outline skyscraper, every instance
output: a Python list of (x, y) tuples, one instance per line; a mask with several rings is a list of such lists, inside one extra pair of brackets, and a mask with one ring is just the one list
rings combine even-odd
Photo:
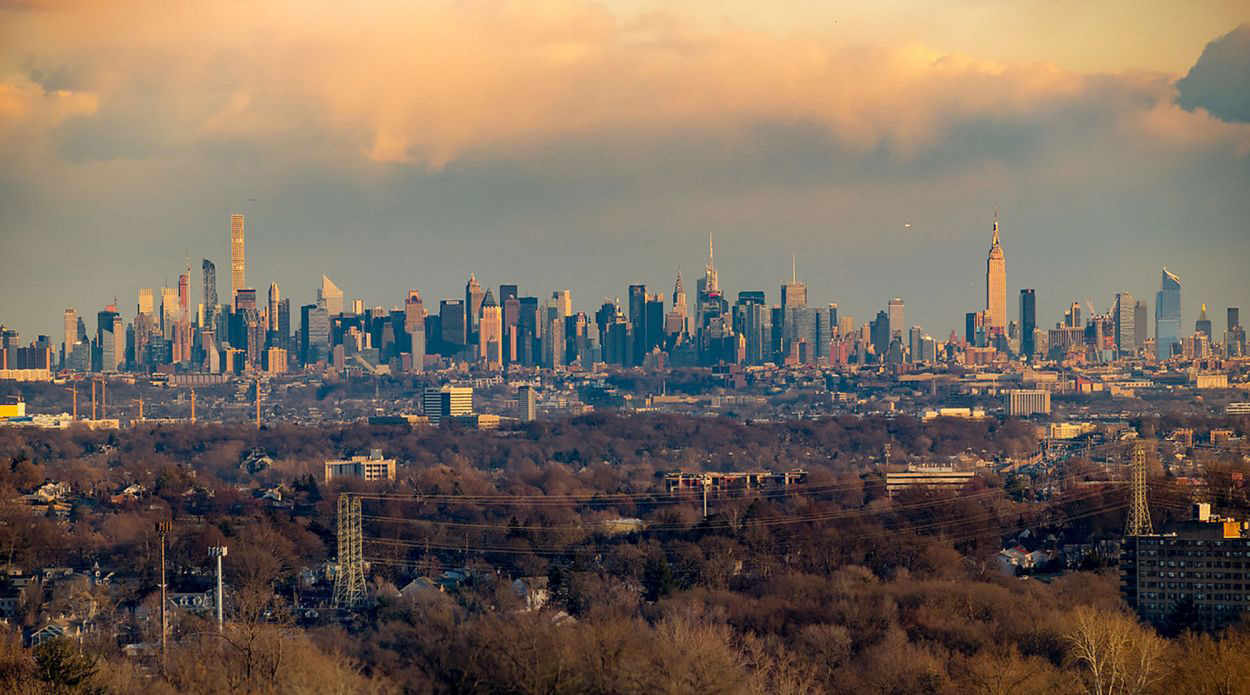
[(1246, 333), (1244, 328), (1239, 325), (1239, 307), (1227, 307), (1227, 315), (1226, 330), (1224, 339), (1225, 355), (1229, 357), (1243, 357), (1246, 353)]
[(276, 283), (271, 283), (268, 294), (268, 300), (267, 331), (278, 331), (278, 306), (281, 298), (279, 288)]
[(1162, 271), (1161, 287), (1156, 296), (1156, 357), (1160, 360), (1166, 360), (1175, 354), (1179, 349), (1181, 326), (1181, 287), (1179, 278), (1164, 267)]
[(462, 300), (441, 300), (439, 313), (441, 329), (440, 344), (442, 354), (449, 356), (459, 353), (465, 346), (467, 337), (465, 321), (467, 315)]
[(278, 302), (277, 313), (277, 338), (278, 346), (284, 349), (288, 349), (291, 325), (290, 320), (290, 298), (283, 298)]
[(900, 298), (894, 298), (888, 301), (888, 313), (891, 330), (891, 336), (901, 336), (903, 332), (905, 313), (904, 301)]
[(244, 229), (244, 215), (235, 213), (231, 215), (231, 300), (233, 301), (234, 296), (237, 291), (247, 287), (245, 276), (245, 252)]
[(989, 330), (1005, 330), (1007, 323), (1005, 257), (1000, 244), (997, 213), (994, 215), (992, 243), (987, 259), (986, 284), (986, 307)]
[(568, 288), (563, 290), (553, 291), (552, 296), (561, 312), (562, 317), (566, 318), (573, 315), (572, 307), (571, 292)]
[(689, 331), (687, 298), (680, 271), (678, 271), (674, 291), (674, 303), (670, 319), (666, 321), (666, 332), (682, 334)]
[(632, 357), (631, 364), (640, 365), (647, 351), (647, 340), (645, 314), (647, 293), (645, 284), (630, 284), (628, 288), (628, 316), (632, 340)]
[(472, 272), (465, 286), (465, 298), (464, 309), (466, 313), (465, 320), (467, 345), (475, 345), (478, 337), (481, 314), (481, 309), (485, 293)]
[(1212, 336), (1213, 330), (1211, 322), (1207, 316), (1205, 302), (1201, 306), (1201, 310), (1199, 318), (1195, 323), (1195, 333), (1204, 333), (1209, 340)]
[(705, 276), (697, 281), (696, 295), (697, 300), (695, 310), (695, 331), (701, 330), (705, 322), (705, 314), (710, 307), (709, 303), (713, 295), (719, 295), (718, 275), (714, 265), (714, 258), (713, 237), (709, 232), (709, 256), (705, 268)]
[(1036, 351), (1035, 333), (1036, 329), (1036, 297), (1034, 289), (1020, 289), (1020, 324), (1021, 328), (1020, 351), (1022, 356), (1031, 361)]
[(209, 259), (202, 259), (203, 302), (206, 312), (216, 307), (218, 303), (217, 281), (216, 277), (215, 266)]
[(1148, 308), (1145, 302), (1141, 300), (1137, 300), (1135, 305), (1134, 318), (1134, 330), (1135, 348), (1139, 349), (1144, 347), (1148, 339), (1148, 332), (1147, 322)]
[(478, 338), (479, 355), (481, 359), (489, 368), (496, 369), (502, 367), (502, 316), (501, 309), (491, 290), (487, 289), (483, 298), (479, 325)]
[(807, 289), (805, 283), (797, 282), (797, 272), (796, 259), (792, 254), (792, 277), (790, 282), (781, 284), (781, 301), (783, 310), (787, 310), (806, 307), (807, 303)]
[(344, 294), (342, 290), (330, 280), (327, 276), (323, 274), (321, 286), (318, 290), (318, 302), (323, 305), (328, 315), (333, 317), (343, 313), (344, 301)]
[(64, 363), (67, 357), (72, 351), (74, 345), (77, 341), (78, 336), (77, 332), (78, 318), (77, 311), (73, 308), (66, 308), (64, 312), (64, 340), (62, 348), (62, 363)]
[(1137, 345), (1135, 334), (1135, 323), (1136, 301), (1130, 293), (1117, 293), (1114, 309), (1113, 324), (1115, 347), (1118, 355), (1125, 356), (1133, 354)]

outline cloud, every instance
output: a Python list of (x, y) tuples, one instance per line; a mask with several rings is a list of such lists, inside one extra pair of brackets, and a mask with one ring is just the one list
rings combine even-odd
[(436, 171), (469, 154), (622, 131), (643, 137), (695, 129), (735, 132), (761, 122), (815, 123), (848, 152), (869, 153), (884, 147), (902, 157), (922, 153), (965, 124), (1021, 124), (1101, 98), (1107, 84), (1129, 105), (1158, 99), (1158, 84), (1071, 72), (1046, 63), (1006, 62), (936, 51), (916, 41), (851, 43), (829, 28), (785, 35), (726, 23), (709, 26), (661, 11), (630, 15), (590, 1), (560, 0), (526, 3), (490, 0), (433, 5), (381, 2), (350, 6), (313, 2), (292, 13), (287, 3), (192, 0), (172, 5), (144, 0), (121, 0), (111, 3), (64, 4), (57, 12), (11, 12), (13, 55), (26, 83), (69, 84), (97, 100), (97, 108), (70, 118), (48, 114), (45, 131), (68, 161), (196, 155), (203, 148), (253, 152), (346, 168), (399, 163)]
[(1250, 24), (1242, 24), (1232, 31), (1208, 43), (1198, 60), (1186, 76), (1177, 82), (1180, 105), (1189, 110), (1204, 108), (1218, 118), (1227, 122), (1250, 122)]

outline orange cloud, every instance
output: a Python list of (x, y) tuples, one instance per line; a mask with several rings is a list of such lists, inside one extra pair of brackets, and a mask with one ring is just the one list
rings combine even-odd
[(919, 43), (853, 45), (815, 29), (801, 37), (732, 26), (701, 27), (665, 12), (626, 17), (596, 3), (559, 0), (536, 2), (481, 1), (412, 7), (395, 1), (359, 4), (250, 2), (194, 0), (171, 4), (140, 0), (60, 5), (58, 12), (7, 12), (12, 27), (11, 71), (25, 64), (70, 64), (97, 104), (61, 110), (30, 107), (31, 96), (0, 96), (0, 115), (19, 110), (51, 127), (70, 113), (117, 112), (140, 129), (148, 119), (161, 119), (165, 146), (174, 148), (212, 139), (289, 140), (306, 145), (307, 154), (351, 162), (407, 163), (438, 168), (468, 151), (599, 132), (726, 128), (768, 119), (819, 122), (848, 148), (869, 150), (885, 142), (904, 154), (935, 142), (951, 123), (979, 119), (1026, 119), (1057, 104), (1094, 98), (1104, 81), (1046, 64), (987, 61), (966, 55), (940, 54)]

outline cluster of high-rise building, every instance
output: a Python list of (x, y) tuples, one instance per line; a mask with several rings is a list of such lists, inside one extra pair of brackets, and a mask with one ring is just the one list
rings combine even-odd
[(244, 216), (230, 217), (230, 295), (219, 302), (215, 264), (202, 260), (200, 301), (191, 302), (191, 264), (172, 287), (140, 289), (134, 317), (128, 324), (114, 304), (96, 312), (93, 332), (74, 308), (65, 309), (63, 341), (58, 352), (47, 335), (23, 347), (15, 332), (0, 327), (0, 369), (68, 370), (78, 372), (282, 372), (288, 369), (319, 366), (370, 373), (419, 371), (462, 363), (494, 371), (513, 365), (550, 368), (602, 365), (649, 368), (767, 364), (816, 365), (940, 363), (991, 364), (1013, 360), (1054, 360), (1101, 363), (1124, 358), (1165, 360), (1175, 357), (1244, 356), (1246, 338), (1235, 308), (1229, 308), (1222, 340), (1217, 340), (1204, 306), (1193, 333), (1186, 336), (1181, 325), (1180, 279), (1165, 268), (1156, 298), (1154, 339), (1149, 336), (1147, 304), (1126, 292), (1118, 293), (1107, 313), (1073, 302), (1052, 330), (1038, 326), (1036, 291), (1019, 290), (1018, 320), (1009, 321), (1005, 257), (996, 214), (986, 264), (984, 308), (966, 314), (965, 331), (938, 341), (919, 326), (906, 325), (904, 299), (894, 297), (874, 318), (858, 325), (835, 304), (809, 305), (807, 288), (793, 264), (791, 279), (780, 286), (779, 303), (770, 305), (763, 290), (743, 290), (733, 298), (721, 287), (710, 236), (707, 264), (691, 298), (678, 271), (671, 301), (641, 283), (628, 286), (626, 301), (605, 302), (590, 314), (575, 311), (570, 290), (557, 290), (548, 297), (523, 296), (515, 283), (486, 287), (471, 273), (462, 298), (445, 299), (428, 308), (417, 290), (409, 291), (400, 308), (365, 308), (362, 299), (346, 304), (344, 292), (324, 274), (313, 302), (299, 307), (296, 316), (274, 282), (263, 300), (247, 282)]

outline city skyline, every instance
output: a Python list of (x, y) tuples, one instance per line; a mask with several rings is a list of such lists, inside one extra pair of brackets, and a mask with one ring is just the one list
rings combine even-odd
[[(990, 297), (995, 285), (1005, 288), (1001, 308), (1005, 313), (1004, 325), (1022, 320), (1019, 303), (1007, 299), (1028, 288), (1033, 294), (1031, 300), (1037, 328), (1043, 331), (1064, 321), (1064, 311), (1074, 301), (1085, 307), (1089, 302), (1102, 314), (1115, 315), (1119, 290), (1103, 300), (1091, 294), (1081, 297), (1043, 299), (1039, 307), (1035, 288), (1013, 287), (1011, 277), (1014, 266), (1003, 267), (1004, 250), (1001, 244), (998, 213), (995, 209), (992, 220), (989, 259), (983, 267), (991, 269), (981, 271), (980, 304), (973, 302), (963, 306), (948, 307), (945, 313), (963, 318), (968, 311), (985, 311), (988, 318), (990, 311)], [(837, 295), (824, 297), (812, 293), (807, 276), (798, 271), (797, 254), (791, 253), (790, 278), (774, 283), (771, 291), (768, 286), (719, 288), (731, 304), (737, 299), (739, 292), (762, 292), (767, 305), (776, 306), (786, 305), (786, 289), (797, 295), (800, 303), (816, 306), (832, 303), (838, 305), (843, 315), (853, 317), (858, 325), (866, 324), (878, 310), (886, 309), (898, 300), (923, 303), (923, 298), (894, 297), (885, 291), (877, 304), (854, 308), (839, 301)], [(351, 308), (351, 302), (362, 301), (365, 309), (403, 310), (408, 292), (414, 289), (428, 300), (433, 299), (436, 313), (438, 300), (455, 298), (459, 294), (455, 290), (440, 294), (423, 287), (410, 288), (397, 297), (378, 300), (343, 291), (329, 277), (334, 271), (320, 272), (320, 283), (310, 291), (303, 292), (297, 287), (294, 293), (296, 305), (316, 302), (325, 295), (330, 316)], [(198, 279), (192, 275), (189, 267), (167, 290), (173, 290), (181, 311), (189, 310), (192, 317), (195, 313), (195, 303), (188, 303), (189, 296), (217, 296), (216, 287), (205, 287), (204, 281), (210, 274), (216, 282), (215, 261), (211, 258), (203, 258), (204, 271)], [(587, 295), (568, 287), (526, 287), (520, 283), (514, 283), (541, 300), (551, 292), (569, 292), (572, 310), (593, 314), (603, 301), (618, 302), (628, 315), (629, 301), (629, 285), (616, 294), (587, 299)], [(80, 316), (88, 316), (93, 311), (113, 306), (121, 317), (129, 318), (142, 312), (142, 293), (156, 291), (161, 285), (150, 283), (134, 290), (139, 304), (129, 305), (121, 296), (111, 297), (96, 308), (81, 302), (59, 309), (58, 317), (71, 308)], [(228, 240), (232, 270), (231, 287), (246, 270), (241, 253), (236, 257), (235, 250), (242, 250), (242, 231), (246, 216), (238, 212), (229, 215), (230, 222)], [(1181, 313), (1179, 336), (1188, 335), (1187, 317), (1197, 317), (1199, 309), (1185, 311), (1187, 303), (1199, 307), (1209, 304), (1222, 307), (1238, 307), (1249, 303), (1237, 299), (1208, 301), (1193, 297), (1189, 290), (1181, 294)], [(905, 334), (913, 325), (922, 327), (925, 333), (944, 340), (951, 330), (962, 335), (962, 318), (952, 319), (948, 325), (936, 325), (913, 318), (902, 327), (891, 325), (892, 332)], [(277, 324), (273, 309), (278, 303), (274, 294), (283, 283), (265, 280), (269, 287), (269, 314), (265, 319), (272, 324)], [(512, 283), (511, 278), (501, 278), (496, 282), (480, 283), (474, 302), (479, 308), (486, 290), (495, 285)], [(15, 323), (7, 326), (26, 336), (48, 335), (54, 339), (69, 331), (33, 332)], [(1149, 339), (1158, 336), (1158, 319), (1156, 305), (1144, 302), (1153, 319), (1149, 322)], [(662, 291), (664, 283), (633, 283), (645, 287), (655, 287), (671, 307), (677, 295), (668, 295)], [(712, 240), (709, 236), (709, 256), (703, 279), (708, 271), (716, 279), (720, 271), (712, 265)], [(1158, 302), (1160, 296), (1157, 285), (1154, 291), (1141, 290), (1141, 296), (1151, 298)], [(468, 270), (469, 284), (478, 283), (475, 271)], [(1179, 278), (1164, 266), (1163, 278)], [(915, 316), (916, 303), (908, 303), (908, 315)], [(221, 301), (218, 305), (233, 305), (233, 298)], [(476, 321), (466, 308), (466, 322)], [(465, 284), (465, 294), (467, 307), (469, 300), (469, 289)], [(558, 278), (548, 277), (548, 281), (558, 283)], [(251, 290), (259, 295), (257, 288), (247, 286)], [(184, 288), (183, 283), (189, 283), (192, 287)], [(894, 313), (892, 309), (888, 312), (893, 320)]]
[[(390, 307), (413, 286), (433, 296), (458, 296), (467, 272), (538, 288), (553, 276), (583, 300), (618, 295), (632, 282), (669, 288), (677, 269), (696, 270), (709, 230), (722, 248), (722, 273), (734, 288), (769, 289), (788, 277), (792, 252), (812, 298), (830, 298), (864, 315), (890, 296), (903, 296), (917, 325), (953, 326), (983, 290), (966, 269), (971, 248), (983, 249), (988, 210), (1003, 209), (1009, 314), (1017, 288), (1037, 289), (1039, 318), (1071, 299), (1093, 297), (1101, 309), (1119, 291), (1153, 302), (1157, 269), (1166, 265), (1186, 279), (1184, 315), (1195, 316), (1200, 302), (1241, 305), (1250, 294), (1244, 251), (1250, 208), (1250, 109), (1239, 99), (1250, 60), (1250, 10), (1231, 1), (1194, 8), (1116, 5), (1109, 9), (1007, 10), (970, 2), (906, 13), (880, 9), (760, 9), (733, 2), (714, 9), (686, 3), (656, 8), (645, 2), (582, 3), (560, 0), (531, 15), (488, 1), (475, 11), (414, 9), (388, 17), (364, 51), (350, 32), (378, 20), (375, 10), (352, 8), (332, 22), (315, 10), (291, 13), (263, 3), (229, 22), (266, 40), (229, 44), (190, 13), (154, 13), (123, 42), (97, 28), (125, 20), (128, 3), (43, 8), (36, 3), (0, 8), (0, 140), (7, 166), (0, 172), (3, 320), (28, 334), (53, 333), (64, 306), (90, 306), (177, 278), (185, 256), (213, 259), (227, 288), (219, 220), (235, 211), (247, 215), (247, 275), (262, 295), (272, 281), (297, 298), (325, 271), (355, 296)], [(1080, 31), (1036, 32), (1036, 26), (1080, 27)], [(203, 7), (203, 18), (224, 19), (221, 8)], [(395, 47), (427, 44), (419, 56)], [(1131, 11), (1132, 27), (1114, 19)]]

